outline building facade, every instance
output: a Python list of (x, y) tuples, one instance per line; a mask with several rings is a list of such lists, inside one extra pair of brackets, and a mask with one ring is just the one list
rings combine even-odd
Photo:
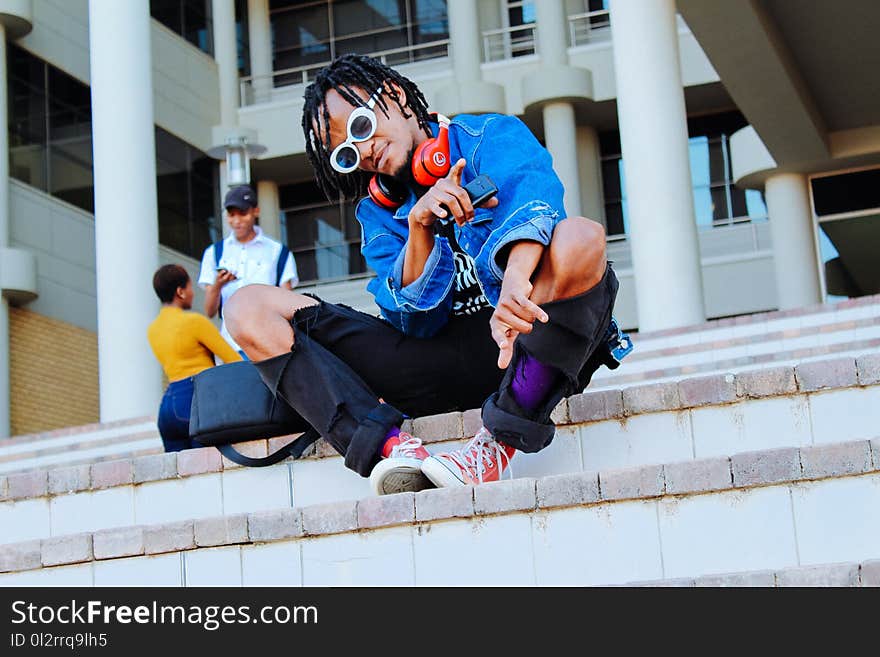
[[(244, 138), (266, 149), (249, 167), (260, 201), (263, 230), (287, 243), (296, 258), (302, 287), (371, 312), (376, 310), (364, 288), (370, 274), (360, 253), (360, 230), (350, 205), (326, 201), (313, 179), (300, 128), (303, 86), (336, 55), (354, 51), (379, 57), (419, 84), (432, 108), (445, 114), (499, 112), (518, 115), (547, 147), (566, 190), (566, 211), (602, 221), (621, 284), (616, 314), (625, 327), (645, 331), (686, 325), (713, 318), (812, 304), (833, 297), (880, 292), (880, 274), (869, 244), (879, 207), (880, 112), (866, 99), (849, 115), (790, 91), (788, 122), (759, 101), (768, 88), (785, 95), (785, 74), (798, 69), (800, 50), (763, 73), (736, 64), (743, 43), (722, 30), (727, 10), (729, 24), (778, 48), (787, 44), (785, 2), (752, 3), (764, 12), (753, 15), (729, 2), (715, 14), (693, 0), (442, 0), (0, 0), (7, 132), (0, 163), (0, 273), (0, 437), (155, 413), (164, 382), (144, 336), (158, 305), (149, 282), (158, 264), (181, 262), (195, 279), (202, 250), (225, 231), (220, 205), (227, 178), (226, 166), (213, 157), (231, 138)], [(784, 135), (826, 111), (817, 139), (804, 127), (795, 150)], [(802, 66), (801, 92), (828, 76)]]

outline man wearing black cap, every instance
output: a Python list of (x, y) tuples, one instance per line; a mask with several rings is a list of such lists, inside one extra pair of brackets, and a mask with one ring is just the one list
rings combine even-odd
[[(231, 233), (222, 240), (207, 247), (203, 255), (198, 283), (205, 291), (205, 315), (212, 317), (219, 312), (222, 320), (222, 306), (237, 289), (250, 284), (266, 284), (291, 289), (299, 282), (294, 257), (285, 246), (267, 236), (257, 224), (260, 211), (254, 190), (245, 184), (230, 189), (225, 196), (224, 204)], [(226, 330), (225, 320), (221, 326), (221, 335), (244, 357), (243, 352)]]

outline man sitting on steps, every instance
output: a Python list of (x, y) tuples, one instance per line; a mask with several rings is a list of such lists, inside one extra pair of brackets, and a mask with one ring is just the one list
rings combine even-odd
[[(518, 450), (535, 453), (549, 445), (556, 431), (549, 415), (563, 397), (582, 391), (599, 365), (617, 366), (608, 345), (618, 281), (605, 255), (605, 233), (600, 224), (582, 217), (565, 217), (562, 186), (552, 167), (550, 155), (518, 118), (495, 114), (447, 118), (429, 112), (421, 90), (398, 72), (367, 56), (345, 55), (324, 68), (306, 90), (303, 123), (306, 146), (317, 180), (330, 200), (361, 198), (355, 211), (362, 228), (362, 253), (377, 276), (368, 286), (383, 314), (380, 318), (284, 289), (253, 285), (241, 289), (228, 300), (226, 324), (272, 391), (302, 415), (344, 458), (347, 467), (369, 478), (377, 494), (417, 490), (429, 486), (457, 486), (497, 480)], [(415, 417), (482, 406), (483, 427), (462, 449), (430, 455), (419, 439), (399, 430), (405, 413)], [(484, 173), (497, 185), (497, 196), (475, 208), (462, 186)]]

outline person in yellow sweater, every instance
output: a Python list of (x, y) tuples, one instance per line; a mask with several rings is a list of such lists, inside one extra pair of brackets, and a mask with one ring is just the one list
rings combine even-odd
[(191, 310), (194, 294), (192, 282), (186, 270), (180, 265), (172, 264), (160, 267), (154, 274), (153, 287), (162, 304), (160, 312), (147, 329), (148, 340), (170, 383), (164, 394), (160, 405), (157, 424), (166, 452), (177, 451), (194, 447), (189, 436), (189, 424), (193, 391), (192, 376), (215, 365), (214, 354), (226, 363), (242, 360), (241, 356), (232, 349), (208, 318)]

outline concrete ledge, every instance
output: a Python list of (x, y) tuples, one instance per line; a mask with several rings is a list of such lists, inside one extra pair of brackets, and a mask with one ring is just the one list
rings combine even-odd
[[(802, 364), (798, 368), (776, 367), (741, 373), (694, 377), (675, 382), (640, 385), (617, 390), (588, 391), (563, 400), (553, 412), (560, 426), (626, 419), (643, 414), (680, 411), (695, 408), (715, 407), (778, 397), (826, 392), (835, 384), (854, 389), (880, 385), (880, 355), (867, 354), (858, 358), (831, 359)], [(0, 502), (46, 497), (197, 476), (242, 467), (223, 459), (215, 448), (208, 447), (173, 453), (161, 454), (25, 472), (0, 476)], [(430, 443), (470, 438), (481, 426), (479, 408), (404, 421), (405, 426)], [(282, 442), (289, 442), (291, 436), (237, 444), (238, 451), (253, 456), (263, 456)], [(302, 463), (338, 455), (326, 442), (318, 441), (314, 456), (304, 457)]]
[(84, 533), (44, 539), (41, 542), (41, 561), (43, 566), (51, 566), (90, 561), (94, 559), (93, 546), (93, 535), (88, 533)]
[(873, 587), (880, 586), (880, 560), (868, 560), (870, 561), (825, 564), (793, 567), (776, 570), (765, 570), (748, 572), (705, 575), (690, 579), (655, 580), (643, 582), (632, 582), (626, 586), (649, 586), (660, 587), (688, 585), (689, 580), (696, 587)]
[(536, 480), (531, 478), (505, 480), (484, 484), (474, 487), (474, 510), (476, 515), (483, 515), (516, 511), (532, 510), (536, 509)]
[(792, 447), (738, 454), (731, 457), (731, 461), (733, 476), (733, 482), (736, 487), (743, 487), (797, 480), (801, 478), (800, 450)]
[(261, 542), (300, 537), (304, 535), (302, 515), (302, 509), (298, 508), (250, 513), (247, 518), (247, 524), (248, 538), (254, 542)]
[[(348, 532), (356, 530), (358, 526), (357, 501), (344, 501), (310, 506), (302, 508), (302, 519), (304, 534), (311, 536)], [(385, 504), (392, 505), (397, 501), (390, 498), (395, 496), (388, 496), (389, 500), (382, 499)]]
[[(878, 464), (867, 457), (871, 441), (804, 448), (789, 448), (752, 452), (728, 458), (711, 458), (693, 462), (502, 481), (474, 487), (435, 489), (348, 501), (152, 525), (124, 527), (4, 545), (0, 545), (0, 573), (133, 556), (185, 551), (206, 547), (269, 542), (368, 531), (391, 526), (579, 507), (615, 504), (627, 500), (642, 500), (689, 495), (705, 495), (732, 489), (746, 489), (841, 477), (855, 477), (880, 471)], [(841, 571), (802, 572), (798, 569), (776, 572), (776, 585), (827, 585), (853, 583), (852, 568)], [(712, 586), (770, 585), (762, 573), (700, 576), (686, 585)], [(880, 560), (867, 562), (858, 576), (867, 585), (880, 585)], [(656, 585), (673, 585), (665, 580)]]
[(131, 526), (100, 531), (93, 534), (94, 556), (96, 560), (141, 555), (145, 553), (144, 540), (144, 527), (140, 526)]
[(831, 312), (857, 307), (871, 306), (880, 304), (880, 294), (876, 294), (847, 300), (835, 303), (824, 303), (783, 311), (771, 311), (708, 321), (684, 327), (672, 328), (633, 334), (634, 339), (650, 339), (716, 329), (747, 324), (758, 324), (779, 319), (798, 317)]
[(595, 503), (600, 501), (598, 473), (594, 472), (585, 472), (581, 473), (556, 475), (541, 478), (536, 480), (536, 499), (538, 508), (546, 508), (572, 506)]
[(194, 521), (194, 536), (196, 545), (200, 547), (208, 547), (249, 542), (248, 518), (246, 514), (238, 514), (235, 515), (201, 519)]
[(357, 504), (357, 527), (364, 529), (370, 529), (395, 525), (411, 523), (415, 521), (416, 514), (415, 509), (415, 493), (408, 492), (382, 497), (375, 497), (362, 499)]

